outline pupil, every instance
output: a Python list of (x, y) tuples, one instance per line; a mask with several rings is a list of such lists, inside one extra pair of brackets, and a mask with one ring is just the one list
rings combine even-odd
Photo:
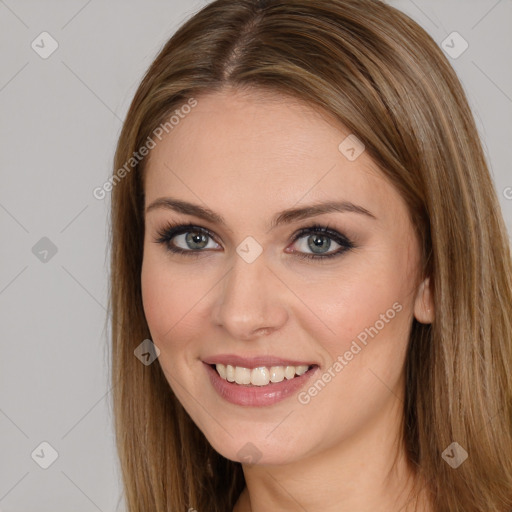
[[(198, 233), (194, 234), (188, 233), (186, 237), (187, 244), (191, 244), (193, 249), (204, 248), (207, 244), (207, 235)], [(199, 244), (199, 247), (194, 247), (194, 244)]]
[[(313, 239), (313, 244), (309, 243), (309, 247), (311, 248), (313, 252), (322, 252), (317, 250), (322, 248), (322, 245), (326, 245), (326, 249), (328, 250), (330, 246), (330, 240), (329, 238), (322, 235), (312, 235), (309, 240)], [(327, 241), (327, 244), (323, 243)]]

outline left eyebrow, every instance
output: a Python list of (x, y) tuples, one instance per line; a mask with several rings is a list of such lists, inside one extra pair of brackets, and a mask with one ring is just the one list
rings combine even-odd
[(365, 208), (348, 201), (329, 201), (329, 202), (307, 205), (303, 207), (287, 209), (277, 214), (272, 221), (270, 225), (270, 230), (284, 223), (289, 223), (296, 221), (323, 214), (335, 212), (343, 213), (347, 212), (360, 214), (376, 220), (376, 217), (369, 211)]
[[(269, 231), (282, 224), (286, 224), (323, 214), (334, 212), (343, 213), (347, 212), (360, 214), (376, 220), (375, 216), (365, 208), (348, 201), (330, 201), (321, 203), (308, 205), (302, 207), (286, 209), (275, 215), (270, 224)], [(146, 213), (161, 208), (175, 211), (183, 214), (196, 216), (210, 222), (226, 226), (226, 220), (220, 215), (208, 208), (185, 201), (180, 200), (169, 197), (162, 197), (151, 203), (146, 209)]]

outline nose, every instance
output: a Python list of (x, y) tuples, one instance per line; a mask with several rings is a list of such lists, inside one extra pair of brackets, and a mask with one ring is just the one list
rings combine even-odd
[(268, 269), (263, 253), (250, 264), (236, 254), (232, 268), (227, 274), (219, 287), (219, 295), (213, 310), (213, 320), (216, 325), (224, 328), (232, 339), (246, 341), (270, 334), (279, 329), (287, 322), (288, 314), (285, 305), (283, 283), (274, 275), (275, 271)]

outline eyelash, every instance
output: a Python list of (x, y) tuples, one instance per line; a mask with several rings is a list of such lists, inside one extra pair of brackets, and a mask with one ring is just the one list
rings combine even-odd
[[(312, 224), (301, 229), (293, 236), (291, 241), (293, 243), (307, 235), (320, 234), (332, 239), (342, 247), (336, 251), (323, 255), (316, 255), (299, 252), (292, 253), (302, 259), (313, 260), (324, 260), (342, 255), (355, 247), (354, 243), (344, 235), (323, 225), (317, 224)], [(168, 251), (192, 257), (199, 257), (204, 250), (185, 250), (171, 245), (171, 240), (176, 236), (190, 232), (196, 232), (204, 234), (214, 240), (214, 236), (208, 229), (195, 225), (191, 223), (187, 224), (169, 222), (161, 229), (157, 233), (158, 238), (155, 239), (155, 243), (164, 244)]]

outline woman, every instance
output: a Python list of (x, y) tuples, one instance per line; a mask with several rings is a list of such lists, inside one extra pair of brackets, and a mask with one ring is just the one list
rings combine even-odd
[(216, 0), (179, 28), (151, 65), (134, 98), (119, 139), (112, 182), (112, 311), (114, 408), (119, 451), (128, 511), (179, 511), (343, 510), (505, 512), (512, 510), (512, 379), (508, 372), (512, 358), (512, 263), (505, 227), (469, 106), (455, 73), (434, 41), (415, 23), (396, 9), (374, 0), (288, 0), (271, 2)]

